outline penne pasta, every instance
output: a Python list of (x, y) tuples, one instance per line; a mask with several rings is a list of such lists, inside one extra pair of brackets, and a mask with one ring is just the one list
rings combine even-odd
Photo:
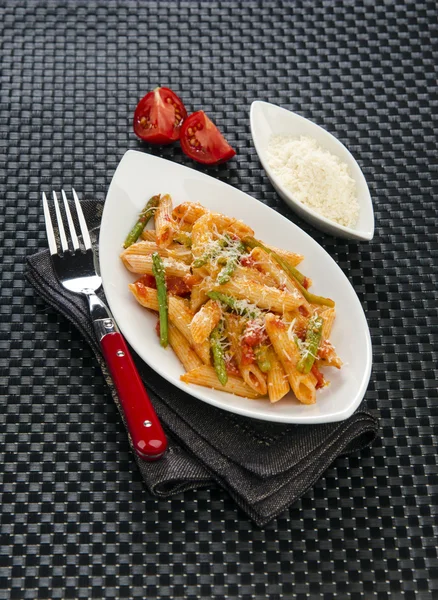
[(192, 255), (191, 250), (179, 244), (171, 244), (167, 249), (168, 256), (179, 262), (183, 262), (190, 265), (192, 261)]
[[(267, 397), (272, 405), (292, 392), (301, 404), (315, 404), (318, 389), (328, 383), (319, 368), (328, 367), (341, 368), (342, 362), (330, 340), (336, 313), (331, 300), (306, 291), (312, 281), (294, 268), (304, 259), (301, 254), (276, 248), (254, 239), (251, 227), (239, 220), (207, 209), (198, 203), (185, 202), (173, 208), (171, 196), (163, 195), (154, 216), (155, 229), (142, 231), (141, 239), (124, 250), (120, 256), (127, 270), (143, 276), (128, 286), (136, 301), (143, 307), (156, 312), (168, 320), (168, 341), (186, 372), (180, 379), (184, 382), (208, 387), (249, 398)], [(160, 296), (152, 286), (157, 282), (153, 267), (154, 261), (160, 264)], [(164, 301), (167, 305), (167, 317), (163, 305)]]
[(245, 225), (242, 221), (213, 212), (208, 212), (203, 215), (194, 223), (192, 231), (192, 248), (193, 256), (196, 257), (213, 252), (217, 244), (216, 239), (225, 232), (229, 235), (235, 235), (239, 237), (250, 236), (254, 233), (252, 229)]
[(248, 386), (260, 395), (264, 395), (268, 392), (266, 377), (262, 372), (255, 362), (249, 363), (244, 363), (242, 353), (241, 335), (242, 331), (242, 319), (234, 315), (227, 315), (226, 319), (227, 323), (228, 336), (231, 344), (231, 351), (242, 378)]
[(190, 300), (190, 308), (194, 314), (208, 299), (206, 292), (206, 288), (204, 284), (193, 285)]
[(257, 247), (252, 250), (251, 255), (255, 262), (256, 268), (269, 277), (275, 282), (275, 285), (287, 291), (296, 297), (300, 297), (301, 301), (300, 306), (305, 307), (308, 314), (311, 314), (310, 305), (297, 288), (296, 284), (274, 260), (265, 251), (258, 247)]
[(289, 392), (290, 388), (288, 378), (276, 353), (271, 349), (269, 349), (268, 354), (271, 367), (267, 374), (268, 393), (270, 402), (273, 403), (277, 402), (285, 396)]
[[(152, 266), (153, 266), (152, 256), (133, 254), (126, 254), (122, 253), (121, 257), (127, 269), (132, 272), (138, 274), (153, 274)], [(170, 258), (164, 258), (163, 261), (167, 276), (184, 277), (190, 275), (190, 269), (188, 265)]]
[(177, 223), (177, 229), (181, 232), (191, 234), (193, 226), (193, 223), (189, 223), (185, 221), (182, 221)]
[(140, 236), (143, 240), (148, 241), (156, 242), (156, 234), (155, 230), (149, 230), (145, 229), (141, 234), (141, 236)]
[(202, 361), (184, 336), (172, 322), (169, 325), (169, 343), (180, 361), (186, 370), (189, 371), (203, 365)]
[(123, 261), (124, 256), (125, 257), (132, 255), (149, 256), (156, 252), (158, 252), (160, 256), (165, 257), (169, 256), (168, 250), (164, 248), (160, 248), (155, 241), (142, 240), (144, 241), (137, 242), (131, 245), (122, 252), (121, 257)]
[(327, 340), (323, 340), (319, 348), (317, 356), (317, 361), (318, 367), (333, 367), (339, 369), (342, 367), (342, 361), (337, 354), (335, 349), (331, 343)]
[(304, 375), (297, 370), (297, 366), (300, 356), (298, 349), (294, 341), (291, 342), (288, 336), (285, 325), (278, 316), (268, 313), (265, 319), (266, 329), (273, 347), (289, 380), (290, 385), (297, 399), (304, 404), (314, 404), (316, 401), (316, 379), (311, 373)]
[(156, 241), (158, 246), (165, 248), (172, 242), (174, 230), (175, 229), (172, 214), (172, 201), (170, 195), (166, 194), (160, 198), (160, 201), (154, 215), (156, 235)]
[(335, 308), (324, 307), (321, 309), (316, 309), (316, 311), (323, 319), (322, 336), (322, 340), (329, 340), (336, 314)]
[(239, 266), (236, 267), (234, 274), (234, 278), (239, 279), (247, 279), (269, 287), (275, 287), (276, 283), (274, 279), (268, 275), (259, 271), (258, 269), (250, 267)]
[(148, 287), (144, 285), (140, 282), (134, 282), (136, 283), (129, 284), (129, 288), (132, 293), (137, 301), (144, 307), (158, 312), (159, 308), (158, 305), (157, 290), (153, 288)]
[(275, 252), (281, 257), (285, 259), (290, 265), (294, 267), (301, 263), (304, 257), (300, 254), (277, 248), (273, 246), (266, 244), (266, 247)]
[(172, 216), (174, 220), (190, 224), (192, 224), (196, 221), (202, 216), (209, 211), (199, 203), (186, 202), (181, 204), (174, 208), (172, 212)]
[(204, 365), (179, 376), (181, 380), (186, 383), (190, 383), (223, 391), (240, 396), (252, 399), (258, 398), (260, 396), (241, 379), (229, 374), (227, 383), (223, 385), (219, 382), (214, 368)]
[(339, 356), (337, 354), (335, 349), (329, 340), (333, 326), (336, 314), (335, 308), (327, 307), (317, 307), (316, 312), (323, 318), (322, 337), (317, 357), (317, 361), (318, 367), (332, 367), (340, 369), (343, 363)]
[(281, 314), (285, 311), (291, 311), (297, 308), (301, 305), (301, 297), (293, 295), (288, 292), (283, 291), (276, 288), (266, 286), (245, 278), (239, 279), (233, 278), (231, 281), (224, 285), (213, 288), (216, 291), (233, 296), (238, 299), (247, 300), (260, 308), (274, 311)]
[(210, 364), (210, 348), (209, 341), (205, 340), (199, 344), (195, 343), (191, 334), (190, 326), (193, 316), (193, 315), (183, 300), (174, 296), (169, 296), (168, 303), (169, 319), (178, 329), (194, 349), (204, 364)]
[(194, 316), (191, 322), (190, 327), (192, 337), (195, 343), (201, 343), (205, 340), (208, 339), (211, 333), (221, 319), (222, 313), (219, 303), (213, 300), (208, 300)]

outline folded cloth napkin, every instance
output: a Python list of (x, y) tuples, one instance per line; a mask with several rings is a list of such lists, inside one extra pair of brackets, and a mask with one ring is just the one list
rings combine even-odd
[[(153, 495), (165, 497), (190, 489), (218, 484), (225, 488), (235, 501), (259, 526), (263, 526), (286, 509), (309, 489), (338, 456), (360, 450), (373, 442), (377, 433), (377, 421), (362, 404), (352, 417), (342, 422), (318, 425), (286, 425), (254, 420), (223, 411), (194, 398), (171, 385), (151, 369), (132, 351), (133, 357), (159, 417), (169, 437), (169, 448), (164, 457), (156, 462), (146, 462), (134, 455), (147, 487)], [(82, 334), (93, 350), (123, 418), (123, 412), (96, 339), (85, 299), (66, 290), (60, 285), (54, 273), (48, 251), (44, 251), (28, 258), (26, 272), (28, 281), (45, 301), (72, 322)], [(96, 202), (85, 202), (83, 206), (89, 227), (97, 227), (91, 232), (95, 249), (102, 206)]]

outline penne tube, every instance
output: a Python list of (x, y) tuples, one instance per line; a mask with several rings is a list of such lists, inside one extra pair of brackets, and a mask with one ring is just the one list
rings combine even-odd
[(234, 297), (241, 300), (246, 300), (261, 308), (274, 311), (281, 314), (287, 311), (292, 311), (300, 306), (303, 299), (299, 296), (295, 296), (285, 291), (279, 290), (275, 288), (262, 285), (258, 283), (245, 279), (240, 279), (234, 278), (225, 284), (214, 288), (214, 290)]
[(262, 373), (257, 364), (253, 363), (249, 365), (243, 365), (240, 363), (239, 367), (239, 371), (245, 383), (259, 395), (266, 395), (268, 390), (267, 385), (266, 376)]
[(178, 230), (185, 233), (191, 234), (193, 226), (193, 224), (185, 221), (183, 221), (178, 223)]
[[(152, 269), (153, 262), (151, 256), (132, 254), (126, 254), (122, 253), (121, 257), (127, 269), (132, 272), (138, 274), (153, 274)], [(166, 274), (168, 276), (184, 277), (190, 274), (190, 267), (184, 263), (175, 260), (171, 258), (164, 258), (163, 262)]]
[(184, 336), (174, 324), (170, 321), (169, 326), (169, 343), (186, 371), (190, 371), (199, 367), (203, 364), (201, 360)]
[(317, 368), (326, 367), (330, 367), (334, 368), (341, 369), (343, 363), (339, 356), (334, 352), (332, 357), (322, 359), (317, 359), (314, 363), (319, 367)]
[(271, 278), (275, 283), (274, 285), (289, 292), (293, 295), (301, 298), (301, 306), (304, 307), (308, 314), (311, 315), (311, 309), (309, 304), (296, 287), (296, 282), (291, 279), (287, 274), (265, 251), (258, 247), (255, 247), (251, 252), (251, 256), (256, 262), (256, 267), (263, 273)]
[(232, 375), (228, 375), (228, 382), (223, 386), (219, 381), (216, 373), (213, 367), (205, 365), (203, 365), (180, 376), (181, 380), (186, 383), (190, 383), (230, 393), (235, 395), (252, 399), (258, 398), (260, 396), (241, 379)]
[(152, 230), (143, 230), (143, 231), (140, 237), (144, 240), (147, 241), (151, 241), (156, 243), (156, 234), (155, 230), (151, 229)]
[(323, 340), (320, 345), (317, 355), (317, 363), (318, 367), (332, 367), (340, 369), (343, 363), (339, 356), (337, 354), (335, 349), (331, 343), (327, 340)]
[(225, 232), (229, 233), (234, 234), (241, 238), (245, 236), (253, 236), (254, 234), (253, 230), (247, 225), (243, 221), (218, 213), (211, 212), (212, 218), (213, 227), (220, 232)]
[(186, 263), (186, 264), (190, 265), (192, 261), (192, 254), (190, 249), (183, 246), (179, 244), (171, 244), (167, 249), (168, 256), (173, 259), (177, 261)]
[(329, 339), (335, 319), (336, 315), (336, 309), (329, 307), (317, 307), (316, 312), (323, 318), (322, 337), (322, 341)]
[(173, 234), (175, 229), (172, 214), (172, 201), (170, 195), (166, 194), (160, 198), (160, 201), (154, 215), (157, 245), (163, 248), (169, 246), (172, 241)]
[(195, 343), (201, 343), (206, 339), (208, 339), (211, 333), (221, 319), (222, 313), (219, 303), (213, 300), (208, 300), (194, 316), (191, 322), (190, 327), (192, 338)]
[(271, 367), (267, 374), (268, 395), (271, 403), (275, 403), (281, 399), (289, 392), (290, 388), (288, 378), (275, 352), (270, 347), (268, 353), (268, 354)]
[(240, 279), (247, 279), (269, 287), (274, 287), (276, 284), (275, 280), (267, 274), (261, 272), (255, 268), (251, 267), (246, 267), (239, 265), (235, 268), (234, 277)]
[(194, 349), (204, 364), (210, 364), (210, 346), (208, 338), (199, 344), (194, 343), (190, 327), (193, 316), (183, 299), (170, 295), (168, 299), (168, 303), (169, 319), (178, 329)]
[(277, 248), (271, 245), (265, 244), (267, 248), (268, 248), (276, 253), (289, 263), (290, 265), (294, 267), (301, 263), (304, 257), (300, 254)]
[(199, 203), (184, 202), (174, 208), (172, 212), (172, 216), (175, 221), (180, 221), (185, 223), (192, 224), (196, 221), (202, 216), (209, 211)]
[(242, 221), (213, 212), (208, 212), (202, 216), (194, 223), (192, 231), (192, 252), (194, 257), (197, 258), (207, 253), (209, 248), (217, 242), (218, 236), (225, 232), (229, 234), (241, 237), (245, 235), (251, 235), (252, 229), (245, 225)]
[(314, 310), (323, 318), (322, 337), (317, 356), (317, 363), (318, 367), (332, 367), (340, 369), (343, 363), (339, 356), (338, 356), (334, 347), (329, 340), (336, 315), (336, 311), (335, 308), (325, 307), (318, 307)]
[(265, 322), (266, 330), (273, 347), (289, 380), (290, 385), (295, 395), (300, 402), (304, 404), (314, 404), (316, 401), (316, 379), (312, 373), (304, 375), (297, 370), (297, 364), (300, 359), (300, 354), (295, 342), (290, 340), (287, 333), (285, 325), (278, 316), (270, 313), (266, 315)]
[(152, 253), (158, 252), (160, 256), (165, 257), (169, 256), (167, 249), (161, 248), (157, 245), (155, 241), (143, 240), (131, 245), (123, 251), (121, 255), (122, 259), (127, 256), (132, 255), (148, 256), (154, 254)]
[(133, 294), (136, 300), (144, 307), (158, 312), (159, 308), (158, 303), (157, 290), (146, 286), (140, 282), (136, 282), (128, 285), (130, 290)]
[(190, 344), (193, 344), (193, 340), (191, 335), (190, 326), (191, 321), (193, 317), (192, 313), (187, 307), (182, 300), (171, 296), (169, 296), (169, 318), (175, 325), (184, 336)]
[(257, 393), (265, 396), (268, 390), (267, 386), (266, 377), (255, 362), (248, 364), (243, 364), (242, 359), (242, 349), (241, 336), (243, 325), (243, 321), (240, 317), (228, 313), (226, 317), (228, 337), (231, 345), (232, 354), (241, 375), (246, 384)]
[(254, 391), (263, 396), (267, 394), (268, 389), (267, 384), (267, 378), (256, 364), (254, 363), (248, 365), (242, 365), (239, 370), (241, 374), (243, 379)]
[(199, 258), (204, 254), (208, 253), (207, 248), (211, 245), (214, 240), (214, 235), (211, 226), (211, 218), (209, 213), (205, 213), (194, 223), (192, 231), (192, 251), (194, 258)]
[(190, 308), (193, 313), (197, 312), (200, 307), (209, 299), (206, 293), (206, 287), (202, 282), (201, 284), (197, 284), (192, 287), (190, 301)]

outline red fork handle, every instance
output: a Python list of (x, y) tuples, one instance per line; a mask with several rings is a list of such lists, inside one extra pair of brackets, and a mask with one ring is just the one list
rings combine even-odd
[(125, 342), (122, 336), (119, 332), (105, 334), (100, 341), (101, 347), (120, 400), (134, 449), (137, 455), (144, 460), (156, 460), (163, 455), (167, 447), (167, 440), (154, 409)]

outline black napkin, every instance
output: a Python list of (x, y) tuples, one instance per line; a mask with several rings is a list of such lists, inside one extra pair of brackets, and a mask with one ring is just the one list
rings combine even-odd
[[(155, 462), (145, 462), (134, 455), (149, 492), (160, 497), (166, 497), (186, 490), (217, 483), (227, 490), (237, 504), (261, 527), (279, 514), (306, 492), (338, 456), (360, 450), (373, 442), (377, 432), (377, 421), (362, 404), (352, 417), (343, 422), (309, 426), (286, 425), (257, 421), (220, 410), (192, 397), (171, 385), (152, 370), (132, 351), (134, 359), (159, 417), (169, 437), (169, 449), (163, 458)], [(93, 349), (115, 401), (123, 417), (118, 398), (95, 338), (85, 299), (78, 295), (71, 294), (60, 285), (53, 271), (48, 251), (44, 251), (28, 258), (26, 272), (27, 280), (43, 298), (76, 326)], [(84, 202), (83, 207), (89, 227), (97, 227), (102, 213), (102, 203)], [(91, 235), (96, 249), (98, 228)]]

